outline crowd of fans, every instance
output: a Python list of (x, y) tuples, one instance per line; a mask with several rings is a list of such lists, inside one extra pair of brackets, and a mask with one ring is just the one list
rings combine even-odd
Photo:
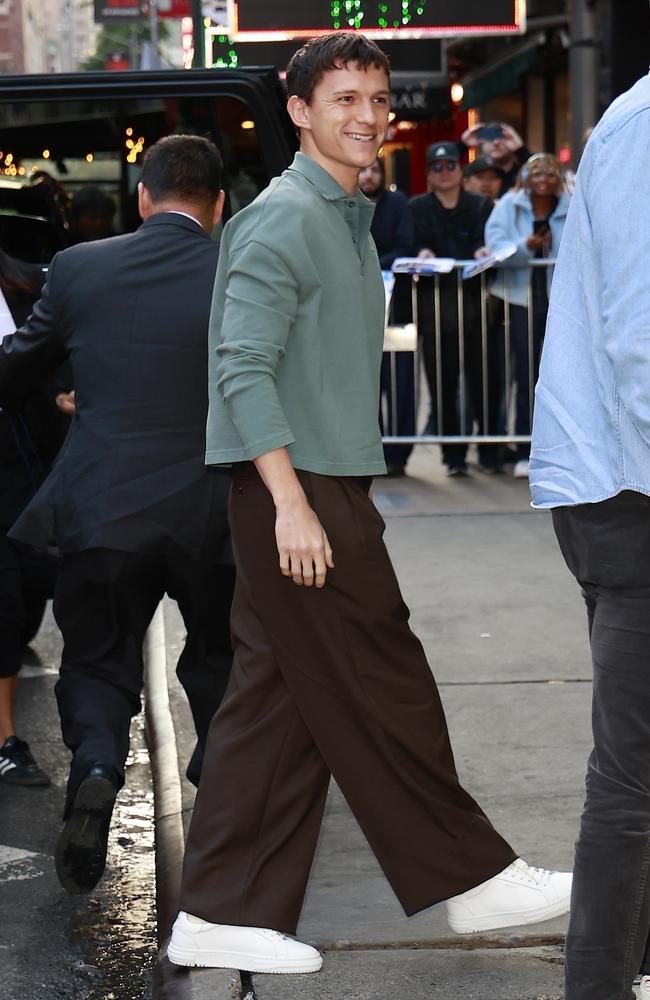
[[(372, 229), (383, 269), (390, 269), (396, 257), (449, 258), (466, 261), (509, 249), (511, 256), (487, 275), (487, 303), (481, 299), (481, 279), (476, 276), (459, 284), (458, 273), (417, 276), (417, 325), (431, 407), (425, 427), (416, 429), (413, 356), (399, 351), (391, 363), (385, 355), (382, 373), (382, 387), (390, 434), (407, 438), (419, 432), (443, 436), (505, 436), (508, 431), (519, 437), (530, 436), (533, 404), (532, 394), (541, 353), (553, 267), (532, 263), (556, 258), (569, 200), (560, 162), (548, 152), (531, 155), (514, 129), (505, 123), (478, 124), (463, 134), (461, 143), (440, 141), (428, 147), (426, 165), (426, 193), (410, 199), (386, 187), (384, 166), (380, 160), (360, 174), (360, 188), (377, 204)], [(507, 459), (514, 461), (514, 477), (527, 478), (529, 445), (520, 441), (514, 449), (484, 442), (478, 445), (478, 469), (487, 474), (500, 474)], [(391, 322), (398, 326), (412, 321), (410, 276), (398, 274), (394, 287)], [(442, 457), (449, 476), (467, 476), (467, 444), (450, 442), (442, 445)], [(403, 476), (411, 448), (406, 444), (386, 444), (385, 452), (389, 475)], [(473, 149), (473, 157), (463, 169), (464, 154)]]

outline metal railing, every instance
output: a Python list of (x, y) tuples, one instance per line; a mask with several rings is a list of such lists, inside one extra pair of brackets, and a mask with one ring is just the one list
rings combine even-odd
[[(555, 259), (538, 259), (520, 267), (492, 268), (464, 281), (463, 272), (470, 261), (455, 261), (449, 274), (415, 275), (411, 277), (411, 323), (386, 325), (384, 351), (388, 358), (388, 381), (384, 380), (382, 388), (384, 444), (524, 444), (530, 442), (535, 387), (543, 338), (539, 326), (545, 315), (534, 287), (534, 273), (554, 267)], [(513, 354), (513, 317), (519, 334), (525, 309), (527, 368), (527, 433), (516, 433), (516, 394), (519, 388), (515, 376), (518, 361)], [(400, 408), (397, 401), (401, 392), (397, 356), (404, 353), (412, 355), (413, 375), (413, 424), (416, 434), (400, 433)], [(511, 303), (508, 276), (527, 271), (526, 307)], [(434, 363), (429, 365), (429, 380), (424, 375), (423, 355), (425, 350)], [(456, 417), (449, 428), (450, 395), (454, 400)], [(445, 384), (445, 374), (451, 369), (455, 379), (454, 384)], [(518, 336), (516, 347), (521, 375), (521, 340)], [(450, 351), (458, 362), (450, 365), (446, 356)], [(500, 297), (492, 294), (495, 287), (500, 287)], [(427, 424), (422, 433), (417, 433), (417, 426)], [(429, 398), (429, 408), (423, 395), (423, 387)], [(425, 296), (430, 296), (427, 310)], [(471, 339), (472, 351), (467, 350)], [(522, 409), (519, 399), (520, 421)]]

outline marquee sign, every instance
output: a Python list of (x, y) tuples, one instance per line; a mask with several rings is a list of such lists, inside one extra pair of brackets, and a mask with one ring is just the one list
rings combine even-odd
[(299, 0), (229, 0), (229, 13), (232, 37), (236, 41), (280, 40), (311, 37), (339, 30), (357, 30), (372, 38), (398, 37), (445, 37), (457, 35), (520, 34), (526, 30), (526, 0), (443, 0)]

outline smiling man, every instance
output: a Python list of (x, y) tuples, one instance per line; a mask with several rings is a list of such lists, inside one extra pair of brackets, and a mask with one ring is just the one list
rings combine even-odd
[(382, 538), (384, 525), (368, 494), (371, 476), (385, 471), (377, 420), (384, 317), (384, 291), (376, 249), (369, 233), (373, 208), (356, 187), (360, 168), (373, 164), (387, 131), (389, 103), (389, 64), (379, 48), (359, 34), (339, 33), (307, 43), (293, 58), (287, 72), (289, 114), (300, 133), (301, 149), (290, 168), (225, 227), (213, 302), (207, 462), (235, 464), (230, 512), (237, 566), (237, 585), (232, 617), (235, 666), (228, 694), (213, 723), (187, 845), (181, 904), (167, 955), (173, 963), (276, 973), (317, 972), (323, 960), (316, 949), (285, 936), (295, 932), (320, 827), (330, 777), (333, 773), (407, 915), (448, 898), (451, 926), (462, 932), (542, 919), (566, 911), (571, 877), (532, 869), (519, 859), (458, 782), (438, 692), (420, 644), (408, 627), (408, 616)]

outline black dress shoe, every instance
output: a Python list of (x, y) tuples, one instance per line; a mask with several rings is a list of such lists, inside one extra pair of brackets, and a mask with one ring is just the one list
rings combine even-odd
[(89, 893), (98, 883), (105, 869), (108, 837), (113, 808), (118, 791), (117, 777), (113, 768), (103, 765), (94, 765), (88, 772), (77, 790), (69, 816), (57, 843), (55, 853), (55, 865), (58, 878), (64, 889), (71, 894)]

